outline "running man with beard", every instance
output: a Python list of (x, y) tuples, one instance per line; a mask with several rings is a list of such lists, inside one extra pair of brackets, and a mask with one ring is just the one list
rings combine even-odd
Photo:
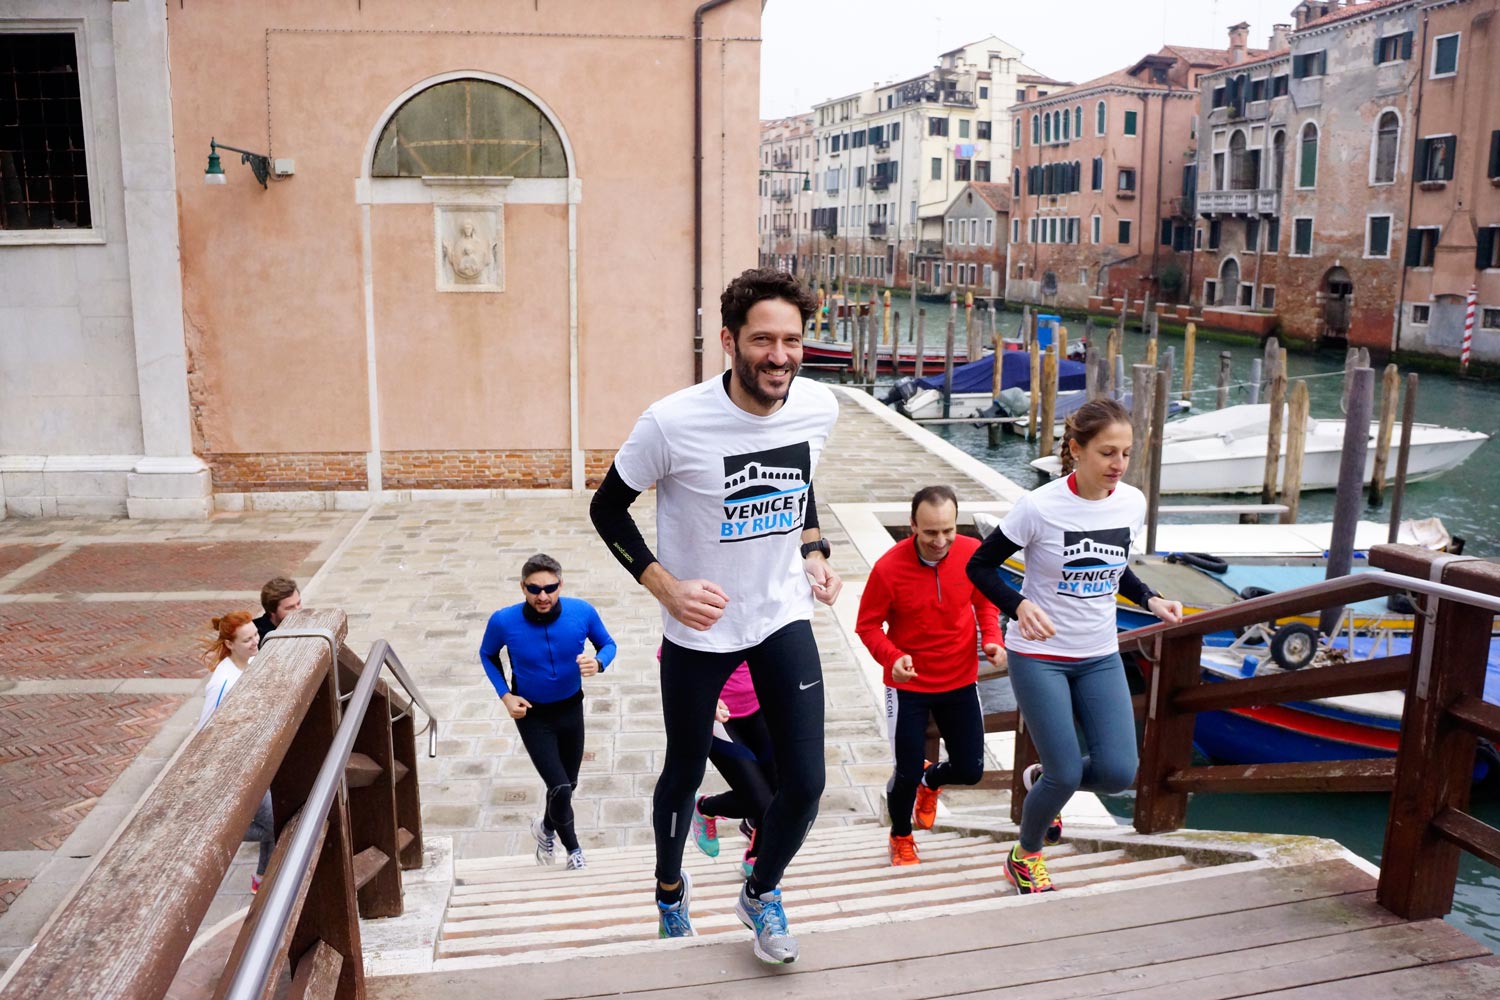
[[(667, 396), (648, 407), (618, 453), (591, 505), (592, 521), (613, 554), (662, 605), (664, 634), (660, 671), (667, 750), (653, 800), (658, 911), (661, 937), (691, 936), (690, 880), (680, 864), (694, 813), (694, 796), (704, 774), (719, 693), (737, 665), (747, 661), (770, 736), (778, 786), (766, 812), (756, 862), (736, 905), (737, 916), (755, 933), (754, 953), (765, 962), (792, 963), (799, 953), (782, 908), (779, 882), (816, 818), (824, 780), (824, 708), (821, 665), (810, 622), (816, 600), (832, 605), (842, 584), (828, 563), (829, 545), (819, 534), (812, 476), (837, 416), (838, 402), (827, 386), (796, 377), (803, 353), (803, 331), (816, 303), (789, 273), (753, 268), (733, 280), (721, 296), (721, 344), (733, 363), (726, 374)], [(658, 554), (648, 548), (628, 510), (637, 495), (656, 485)]]

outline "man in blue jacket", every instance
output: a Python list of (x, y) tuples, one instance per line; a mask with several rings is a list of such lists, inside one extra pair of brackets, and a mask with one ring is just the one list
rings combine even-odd
[[(553, 864), (554, 840), (560, 838), (568, 853), (567, 868), (579, 870), (587, 866), (575, 832), (571, 796), (576, 787), (585, 745), (582, 680), (605, 670), (618, 651), (595, 608), (584, 600), (561, 597), (561, 565), (543, 553), (526, 560), (520, 577), (524, 602), (499, 609), (491, 615), (480, 648), (480, 658), (485, 671), (517, 727), (525, 748), (547, 787), (545, 812), (531, 823), (538, 864)], [(499, 655), (502, 647), (510, 650), (511, 679), (507, 682)], [(594, 646), (594, 655), (585, 652), (585, 639)]]

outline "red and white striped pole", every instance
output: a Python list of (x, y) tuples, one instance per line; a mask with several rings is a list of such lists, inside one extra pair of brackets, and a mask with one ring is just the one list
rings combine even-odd
[(1477, 296), (1477, 286), (1472, 285), (1467, 294), (1466, 305), (1466, 314), (1461, 353), (1461, 370), (1466, 372), (1470, 359), (1472, 337), (1475, 319)]

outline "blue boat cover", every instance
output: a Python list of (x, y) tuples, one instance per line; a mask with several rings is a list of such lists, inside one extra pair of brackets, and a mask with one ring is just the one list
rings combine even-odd
[[(991, 392), (994, 365), (990, 355), (979, 360), (956, 366), (954, 370), (954, 393)], [(1002, 389), (1017, 387), (1030, 391), (1030, 355), (1024, 351), (1007, 351), (1002, 353)], [(1086, 388), (1086, 365), (1081, 362), (1062, 359), (1059, 370), (1059, 391), (1081, 390)], [(942, 390), (946, 381), (940, 370), (936, 375), (918, 380), (918, 384), (925, 388)]]

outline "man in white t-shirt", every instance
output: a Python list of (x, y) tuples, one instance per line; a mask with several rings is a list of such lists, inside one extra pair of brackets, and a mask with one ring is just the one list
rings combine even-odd
[[(591, 506), (592, 521), (616, 557), (662, 604), (664, 636), (660, 680), (667, 747), (653, 802), (658, 910), (661, 937), (692, 936), (689, 912), (691, 882), (680, 867), (697, 791), (705, 770), (718, 694), (737, 664), (747, 661), (773, 744), (778, 786), (758, 835), (758, 859), (736, 906), (740, 919), (755, 932), (755, 954), (766, 962), (794, 962), (798, 944), (788, 931), (778, 884), (816, 817), (825, 778), (822, 669), (810, 625), (815, 599), (831, 605), (842, 587), (819, 531), (811, 478), (837, 416), (838, 402), (828, 387), (796, 376), (801, 363), (803, 331), (816, 306), (808, 292), (787, 273), (759, 268), (741, 273), (721, 295), (722, 346), (733, 362), (730, 372), (662, 398), (646, 410), (621, 448)], [(657, 552), (647, 547), (628, 510), (635, 497), (655, 484), (657, 491)]]

